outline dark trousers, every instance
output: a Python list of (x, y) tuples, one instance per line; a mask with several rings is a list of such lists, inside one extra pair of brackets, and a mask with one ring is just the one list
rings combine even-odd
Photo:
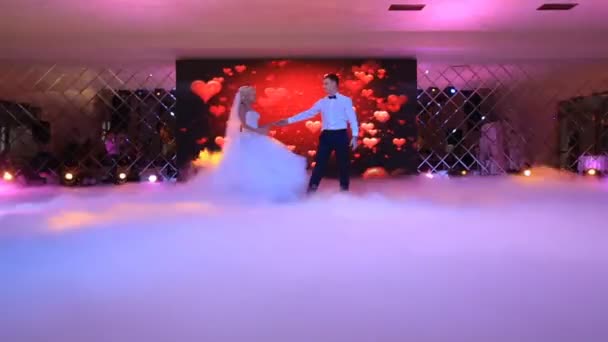
[(325, 174), (328, 162), (332, 151), (335, 151), (335, 154), (338, 168), (341, 190), (348, 190), (349, 186), (350, 171), (349, 170), (349, 137), (346, 129), (342, 130), (324, 130), (321, 134), (319, 140), (319, 145), (316, 156), (315, 164), (309, 184), (309, 189), (313, 190), (317, 188)]

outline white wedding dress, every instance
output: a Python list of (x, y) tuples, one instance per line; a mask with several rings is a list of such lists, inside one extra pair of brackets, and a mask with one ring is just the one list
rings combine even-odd
[[(211, 173), (211, 184), (213, 189), (223, 194), (249, 198), (284, 201), (293, 200), (301, 197), (305, 190), (307, 181), (306, 159), (293, 153), (284, 145), (275, 139), (253, 132), (244, 130), (229, 135), (221, 162)], [(260, 115), (253, 111), (248, 111), (245, 116), (247, 124), (252, 127), (257, 128)]]

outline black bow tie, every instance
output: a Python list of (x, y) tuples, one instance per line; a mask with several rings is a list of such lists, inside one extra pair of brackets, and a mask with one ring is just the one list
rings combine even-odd
[(331, 95), (327, 97), (330, 99), (336, 99), (336, 95)]

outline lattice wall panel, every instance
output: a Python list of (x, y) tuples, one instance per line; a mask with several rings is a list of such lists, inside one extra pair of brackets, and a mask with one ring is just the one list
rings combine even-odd
[[(532, 63), (455, 65), (448, 63), (427, 63), (421, 61), (418, 72), (418, 110), (420, 170), (473, 170), (483, 174), (497, 174), (519, 169), (529, 164), (542, 164), (575, 170), (578, 156), (586, 153), (606, 154), (608, 150), (608, 101), (604, 100), (608, 87), (608, 62), (588, 63)], [(152, 172), (167, 178), (175, 177), (175, 118), (172, 114), (175, 101), (172, 91), (176, 83), (174, 65), (118, 66), (91, 66), (31, 65), (4, 62), (0, 68), (0, 167), (31, 176), (39, 174), (41, 170), (57, 173), (75, 167), (100, 179), (111, 179), (119, 168), (137, 177)], [(43, 165), (36, 158), (42, 151), (57, 156), (54, 168)]]
[(173, 178), (176, 173), (174, 165), (175, 151), (172, 131), (175, 127), (173, 109), (176, 100), (172, 91), (175, 86), (175, 74), (172, 67), (161, 66), (139, 67), (83, 67), (77, 66), (0, 64), (0, 105), (3, 163), (17, 172), (33, 179), (42, 172), (57, 174), (65, 170), (77, 170), (82, 177), (111, 180), (119, 168), (133, 177), (149, 173), (155, 173), (166, 178)]

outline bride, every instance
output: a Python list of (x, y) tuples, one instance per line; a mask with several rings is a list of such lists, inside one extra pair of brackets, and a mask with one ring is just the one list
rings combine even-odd
[(267, 135), (269, 127), (257, 125), (261, 115), (253, 110), (252, 106), (256, 99), (256, 90), (251, 86), (242, 86), (236, 93), (227, 123), (226, 136), (226, 141), (221, 162), (211, 174), (211, 185), (215, 190), (225, 194), (267, 199), (274, 200), (289, 200), (299, 198), (303, 193), (306, 186), (306, 159), (293, 153), (281, 143)]

